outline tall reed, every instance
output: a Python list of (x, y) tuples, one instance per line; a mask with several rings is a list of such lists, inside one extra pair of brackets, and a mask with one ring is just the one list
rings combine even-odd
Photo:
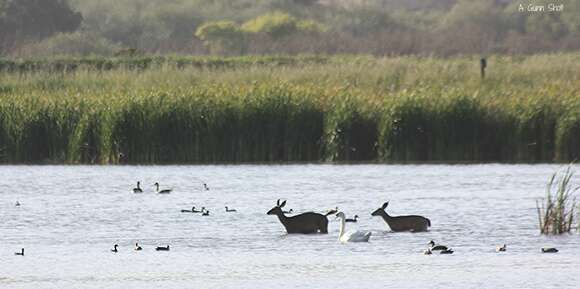
[(549, 234), (556, 235), (570, 232), (573, 227), (575, 214), (574, 210), (577, 205), (575, 197), (575, 193), (580, 189), (580, 187), (573, 187), (571, 180), (574, 174), (571, 164), (564, 172), (556, 172), (551, 176), (546, 189), (546, 197), (542, 204), (536, 202), (540, 230), (542, 234)]
[[(349, 56), (300, 58), (286, 57), (257, 57), (222, 59), (228, 66), (179, 67), (165, 64), (136, 69), (118, 66), (105, 70), (95, 69), (89, 58), (85, 66), (67, 72), (30, 66), (20, 73), (2, 72), (0, 86), (0, 162), (9, 163), (38, 162), (73, 163), (176, 163), (334, 161), (412, 162), (419, 161), (447, 162), (466, 161), (489, 162), (522, 162), (570, 161), (580, 156), (580, 54), (561, 54), (520, 58), (490, 57), (490, 70), (485, 82), (478, 77), (478, 59), (468, 57), (447, 59), (408, 57), (384, 58)], [(219, 58), (195, 58), (200, 63), (221, 63)]]

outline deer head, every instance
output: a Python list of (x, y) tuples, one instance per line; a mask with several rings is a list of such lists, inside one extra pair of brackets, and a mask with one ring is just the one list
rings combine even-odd
[(388, 201), (384, 203), (381, 207), (377, 209), (374, 212), (373, 211), (371, 215), (374, 216), (380, 216), (381, 214), (385, 212), (385, 210), (387, 207), (389, 203)]
[(280, 198), (279, 200), (278, 198), (276, 206), (272, 208), (272, 209), (267, 212), (267, 215), (278, 215), (283, 214), (282, 208), (286, 205), (286, 201), (282, 201), (284, 202), (280, 203)]

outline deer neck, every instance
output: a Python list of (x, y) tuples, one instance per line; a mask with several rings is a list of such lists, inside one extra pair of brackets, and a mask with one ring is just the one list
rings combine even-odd
[(391, 221), (392, 217), (385, 211), (384, 210), (381, 212), (381, 216), (387, 223)]
[(288, 218), (285, 216), (283, 212), (279, 212), (281, 213), (277, 214), (277, 216), (279, 220), (282, 224), (287, 224), (287, 222)]

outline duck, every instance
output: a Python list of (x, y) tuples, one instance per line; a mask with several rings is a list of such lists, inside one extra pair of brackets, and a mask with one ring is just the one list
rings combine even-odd
[(184, 213), (193, 213), (200, 212), (195, 210), (195, 206), (193, 206), (191, 210), (182, 209), (181, 212)]
[(229, 209), (228, 206), (225, 206), (226, 212), (237, 212), (237, 210), (235, 209)]
[(202, 210), (201, 215), (204, 216), (209, 216), (210, 214), (209, 210)]
[(141, 251), (142, 249), (142, 247), (138, 245), (138, 244), (136, 241), (134, 250), (137, 251)]
[(169, 189), (159, 190), (159, 183), (157, 182), (153, 185), (156, 186), (156, 192), (160, 194), (167, 194), (171, 193), (172, 189)]
[(209, 191), (210, 189), (206, 183), (203, 183), (204, 190)]
[(498, 246), (496, 249), (497, 252), (505, 252), (507, 249), (506, 244), (501, 245), (503, 246)]
[(117, 253), (118, 251), (117, 247), (118, 249), (118, 244), (115, 244), (113, 250), (112, 248), (111, 252)]
[(442, 250), (441, 249), (440, 254), (453, 254), (454, 252), (450, 247), (449, 249)]
[(356, 215), (352, 218), (349, 218), (345, 219), (345, 222), (357, 222), (357, 220), (359, 217), (360, 216)]
[(133, 188), (133, 193), (142, 193), (143, 191), (140, 187), (140, 181), (138, 181), (137, 184), (136, 188)]
[(336, 208), (328, 209), (325, 214), (328, 216), (329, 215), (337, 214), (339, 211), (338, 207), (334, 207)]
[(559, 252), (559, 250), (555, 248), (541, 248), (542, 253), (555, 253)]
[(338, 240), (342, 243), (353, 242), (368, 242), (370, 238), (372, 233), (367, 231), (359, 231), (345, 232), (345, 220), (346, 218), (344, 213), (343, 212), (339, 212), (337, 213), (336, 214), (336, 218), (340, 220), (341, 224), (340, 225), (339, 236)]
[(21, 252), (15, 252), (14, 254), (17, 256), (24, 256), (24, 248), (21, 248)]
[(287, 211), (283, 210), (282, 212), (285, 214), (292, 214), (293, 213), (293, 209), (288, 209), (290, 210), (285, 210)]
[(156, 251), (169, 251), (170, 249), (169, 245), (165, 246), (167, 247), (159, 247), (161, 246), (156, 247)]
[(20, 201), (16, 201), (15, 206), (18, 207), (22, 205), (18, 202)]
[(432, 239), (428, 244), (431, 251), (441, 251), (448, 250), (448, 247), (443, 245), (436, 245), (434, 241)]

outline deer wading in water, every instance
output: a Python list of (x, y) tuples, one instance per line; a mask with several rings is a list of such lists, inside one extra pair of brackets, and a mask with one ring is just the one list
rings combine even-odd
[(418, 232), (427, 231), (431, 224), (430, 220), (422, 216), (415, 215), (399, 216), (390, 216), (385, 210), (390, 202), (386, 202), (381, 207), (374, 211), (371, 215), (374, 216), (381, 216), (391, 229), (392, 231), (396, 232), (409, 231), (414, 232)]
[(328, 221), (327, 216), (337, 212), (333, 211), (330, 211), (324, 215), (312, 212), (308, 212), (289, 217), (286, 216), (282, 210), (282, 208), (286, 205), (286, 201), (281, 202), (278, 199), (277, 205), (267, 212), (267, 215), (276, 215), (289, 234), (299, 233), (300, 234), (308, 234), (317, 233), (328, 234)]

